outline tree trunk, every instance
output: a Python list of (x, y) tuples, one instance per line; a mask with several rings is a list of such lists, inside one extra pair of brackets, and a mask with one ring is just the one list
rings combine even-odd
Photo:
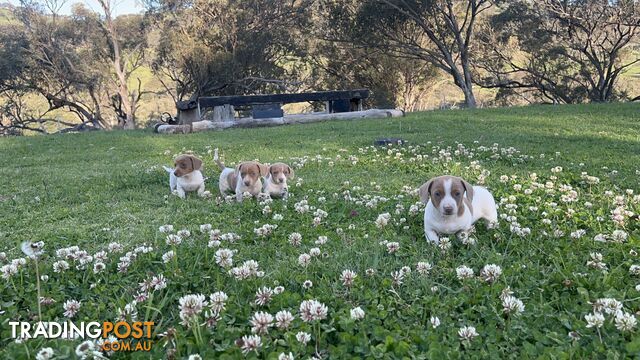
[(134, 112), (134, 108), (129, 97), (130, 95), (128, 87), (128, 76), (122, 62), (117, 31), (113, 20), (110, 0), (98, 0), (99, 3), (103, 10), (105, 18), (106, 28), (109, 35), (113, 50), (113, 63), (115, 72), (118, 80), (118, 92), (126, 117), (120, 120), (125, 122), (121, 125), (125, 129), (136, 129)]

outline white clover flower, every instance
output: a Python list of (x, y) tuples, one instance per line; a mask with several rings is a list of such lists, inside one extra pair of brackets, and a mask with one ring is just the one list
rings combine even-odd
[(296, 335), (296, 340), (304, 345), (305, 345), (311, 340), (311, 336), (309, 333), (303, 332), (298, 332)]
[(180, 245), (182, 242), (182, 237), (178, 236), (180, 235), (173, 234), (169, 234), (166, 238), (166, 244), (172, 246), (176, 245)]
[(221, 311), (225, 309), (225, 304), (228, 299), (228, 298), (227, 294), (221, 291), (219, 291), (210, 295), (210, 300), (209, 304), (211, 308), (215, 311)]
[(290, 352), (287, 354), (283, 353), (280, 353), (278, 357), (278, 360), (293, 360), (295, 359), (292, 352)]
[(38, 360), (48, 360), (52, 359), (54, 355), (54, 351), (52, 348), (48, 347), (44, 348), (42, 348), (37, 354), (35, 359)]
[(207, 303), (203, 294), (190, 294), (182, 297), (179, 300), (180, 317), (184, 326), (190, 326), (190, 324), (203, 310)]
[(607, 314), (614, 315), (618, 313), (618, 312), (622, 310), (623, 304), (619, 301), (613, 298), (602, 298), (595, 301), (594, 305), (594, 311), (599, 312), (603, 311)]
[(310, 280), (305, 280), (302, 285), (304, 289), (308, 289), (312, 287), (313, 285), (312, 281)]
[(476, 330), (475, 327), (471, 326), (464, 326), (464, 327), (459, 328), (458, 335), (461, 341), (470, 341), (472, 340), (479, 335)]
[(594, 237), (594, 241), (601, 242), (607, 242), (607, 238), (606, 235), (602, 234), (598, 234)]
[(272, 315), (266, 312), (258, 312), (253, 315), (253, 318), (249, 321), (252, 327), (251, 331), (253, 332), (251, 333), (263, 335), (268, 334), (269, 327), (272, 327), (274, 318)]
[(77, 346), (75, 351), (77, 356), (83, 359), (96, 354), (94, 354), (96, 349), (95, 344), (93, 341), (89, 340), (83, 342)]
[(187, 360), (202, 360), (202, 357), (198, 354), (193, 354), (189, 355), (189, 356)]
[(366, 268), (365, 274), (370, 277), (375, 275), (376, 274), (376, 270), (372, 268), (368, 268), (367, 270)]
[(524, 312), (525, 307), (522, 301), (511, 295), (506, 295), (502, 300), (503, 312), (508, 315), (514, 314), (513, 315), (517, 316)]
[(396, 286), (402, 285), (404, 280), (405, 274), (405, 272), (401, 271), (394, 271), (391, 273), (392, 283), (395, 287)]
[(294, 246), (298, 246), (301, 244), (302, 240), (302, 236), (300, 233), (296, 232), (292, 233), (291, 233), (288, 238), (290, 244)]
[(241, 340), (241, 348), (244, 355), (248, 354), (248, 353), (253, 351), (257, 351), (262, 345), (261, 337), (256, 335), (250, 335), (246, 336), (243, 336)]
[(628, 237), (628, 233), (623, 230), (614, 230), (611, 236), (612, 241), (618, 243), (622, 243), (626, 241)]
[(603, 262), (603, 255), (600, 253), (595, 252), (597, 253), (590, 253), (591, 260), (587, 261), (586, 265), (593, 268), (601, 270), (605, 270), (607, 267), (606, 263)]
[(634, 265), (636, 264), (632, 265), (631, 265), (629, 269), (629, 273), (632, 275), (636, 275), (636, 276), (640, 275), (640, 265)]
[(173, 232), (174, 228), (173, 225), (163, 225), (159, 227), (159, 232), (164, 233), (168, 233)]
[(327, 243), (328, 239), (328, 237), (326, 236), (319, 236), (317, 240), (315, 242), (316, 245), (323, 245)]
[(452, 244), (450, 238), (446, 237), (443, 237), (439, 240), (438, 245), (438, 246), (442, 251), (446, 251), (451, 248)]
[(26, 241), (21, 244), (21, 251), (28, 257), (34, 259), (42, 255), (43, 253), (44, 242), (40, 241), (38, 242), (34, 242)]
[(311, 255), (304, 253), (299, 256), (298, 261), (299, 265), (303, 266), (301, 267), (306, 267), (310, 264), (311, 260)]
[(318, 248), (311, 248), (309, 251), (309, 255), (313, 257), (316, 257), (321, 255), (321, 250)]
[(277, 313), (275, 317), (276, 321), (276, 326), (281, 330), (286, 330), (290, 327), (292, 323), (295, 318), (289, 311), (285, 310), (282, 310)]
[(328, 313), (328, 308), (324, 304), (319, 302), (316, 300), (306, 300), (301, 303), (300, 308), (300, 315), (301, 319), (305, 322), (309, 322), (318, 320), (322, 320), (326, 318)]
[(342, 281), (343, 285), (347, 287), (351, 287), (357, 275), (354, 271), (348, 269), (344, 270), (343, 269), (340, 279)]
[(67, 300), (63, 305), (63, 309), (65, 310), (64, 315), (65, 317), (72, 318), (77, 314), (81, 306), (81, 302), (80, 302), (76, 300)]
[(264, 306), (270, 302), (274, 294), (273, 290), (270, 288), (266, 287), (262, 287), (256, 292), (256, 296), (255, 303), (256, 304), (260, 306)]
[(93, 270), (94, 274), (97, 274), (103, 271), (106, 267), (106, 265), (102, 262), (95, 262), (94, 265)]
[(604, 325), (604, 321), (605, 321), (604, 317), (601, 313), (597, 312), (594, 313), (585, 315), (585, 319), (587, 323), (586, 327), (589, 328), (593, 327), (598, 328), (602, 327)]
[(502, 274), (502, 270), (500, 266), (494, 264), (490, 264), (484, 266), (480, 273), (480, 277), (486, 282), (491, 283), (495, 282), (500, 276)]
[(162, 255), (162, 259), (164, 263), (169, 263), (175, 256), (175, 254), (173, 250), (167, 252)]
[(364, 318), (365, 314), (365, 312), (360, 308), (362, 307), (357, 307), (352, 309), (351, 309), (350, 313), (351, 319), (356, 320), (360, 320)]
[(383, 213), (378, 216), (375, 222), (376, 226), (381, 229), (388, 225), (389, 222), (391, 218), (391, 215), (388, 213)]
[(632, 314), (625, 312), (619, 311), (615, 318), (615, 325), (617, 329), (623, 332), (628, 331), (632, 331), (636, 327), (637, 323), (636, 317)]
[(457, 277), (459, 280), (463, 280), (473, 278), (474, 274), (474, 270), (470, 268), (465, 265), (460, 266), (456, 268), (456, 273)]
[(186, 238), (191, 236), (191, 235), (190, 231), (186, 229), (182, 229), (177, 232), (177, 236), (179, 236), (181, 238)]
[(234, 251), (233, 251), (229, 249), (218, 249), (215, 254), (215, 260), (218, 265), (222, 267), (229, 267), (233, 265), (233, 259)]
[(259, 237), (265, 238), (270, 236), (271, 234), (272, 236), (273, 231), (278, 228), (278, 225), (264, 224), (262, 227), (254, 229), (254, 233)]
[(440, 319), (436, 316), (431, 316), (430, 319), (430, 323), (433, 329), (437, 328), (441, 324)]
[(400, 244), (397, 242), (387, 242), (386, 244), (387, 252), (390, 254), (392, 254), (398, 251), (400, 247)]
[(201, 224), (199, 228), (201, 233), (207, 233), (211, 231), (212, 227), (212, 225), (210, 224)]
[(430, 263), (426, 262), (418, 262), (416, 266), (416, 270), (419, 274), (424, 275), (428, 275), (430, 272), (432, 268), (432, 266)]

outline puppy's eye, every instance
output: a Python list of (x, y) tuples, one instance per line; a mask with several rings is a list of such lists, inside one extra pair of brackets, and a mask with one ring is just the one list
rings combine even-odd
[(459, 191), (455, 193), (455, 196), (460, 196), (461, 194)]
[(438, 197), (442, 196), (441, 195), (441, 193), (439, 192), (435, 192), (435, 194), (434, 195)]

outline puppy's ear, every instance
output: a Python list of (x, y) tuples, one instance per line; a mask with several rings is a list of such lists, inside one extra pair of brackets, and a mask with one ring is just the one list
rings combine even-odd
[(243, 165), (243, 163), (239, 163), (237, 166), (236, 164), (235, 171), (239, 173), (239, 171), (240, 173)]
[(419, 193), (420, 199), (422, 202), (426, 204), (429, 200), (430, 196), (430, 192), (431, 186), (433, 182), (433, 179), (432, 179), (422, 185), (419, 189)]
[(286, 175), (287, 178), (290, 179), (294, 178), (295, 177), (293, 169), (289, 166), (287, 164), (288, 173)]
[(267, 176), (269, 172), (269, 167), (266, 165), (261, 163), (257, 163), (258, 169), (259, 167), (259, 172), (260, 176)]
[(190, 158), (192, 162), (194, 172), (196, 170), (200, 170), (202, 166), (203, 163), (202, 160), (194, 156), (190, 155)]
[(463, 187), (465, 190), (467, 199), (472, 202), (474, 194), (473, 185), (472, 187), (469, 183), (462, 179), (460, 179), (461, 182)]

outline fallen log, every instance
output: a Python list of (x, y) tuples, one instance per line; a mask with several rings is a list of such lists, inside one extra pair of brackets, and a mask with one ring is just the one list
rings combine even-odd
[(155, 130), (157, 133), (172, 134), (178, 133), (183, 134), (208, 130), (222, 130), (230, 128), (243, 128), (266, 127), (294, 124), (301, 124), (319, 122), (331, 120), (350, 120), (366, 118), (375, 118), (400, 117), (404, 116), (404, 111), (395, 109), (369, 109), (369, 110), (338, 113), (314, 113), (285, 115), (284, 117), (255, 119), (251, 118), (243, 118), (230, 121), (213, 121), (207, 120), (197, 121), (190, 124), (180, 125), (175, 125), (163, 124), (156, 126)]

